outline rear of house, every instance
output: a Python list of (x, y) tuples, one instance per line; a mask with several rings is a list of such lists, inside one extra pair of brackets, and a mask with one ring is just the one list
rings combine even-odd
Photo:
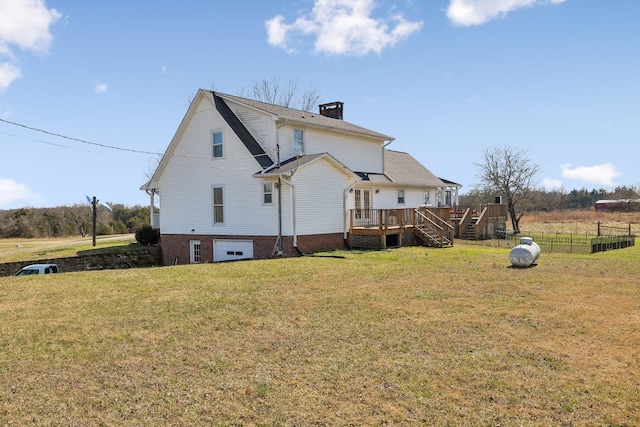
[[(343, 104), (339, 102), (319, 106), (322, 114), (295, 110), (215, 92), (200, 90), (196, 95), (151, 180), (142, 187), (149, 195), (154, 227), (160, 228), (164, 264), (208, 262), (287, 256), (311, 252), (344, 248), (348, 246), (354, 210), (361, 215), (371, 215), (374, 209), (416, 208), (422, 205), (441, 206), (447, 185), (407, 154), (384, 149), (394, 138), (343, 121)], [(155, 207), (159, 202), (159, 216)]]

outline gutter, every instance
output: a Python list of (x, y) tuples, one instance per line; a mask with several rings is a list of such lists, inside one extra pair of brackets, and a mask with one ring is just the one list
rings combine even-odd
[[(304, 256), (304, 254), (299, 248), (297, 242), (296, 217), (296, 209), (295, 186), (289, 181), (284, 179), (280, 181), (283, 182), (290, 186), (291, 190), (290, 194), (291, 200), (292, 229), (293, 245), (294, 250), (298, 253), (299, 256)], [(288, 177), (291, 178), (291, 176)]]

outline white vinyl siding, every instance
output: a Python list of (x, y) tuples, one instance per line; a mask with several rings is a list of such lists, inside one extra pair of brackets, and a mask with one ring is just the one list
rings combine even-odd
[(245, 109), (232, 102), (227, 101), (227, 104), (234, 113), (240, 119), (243, 124), (255, 139), (261, 146), (266, 153), (274, 153), (276, 146), (276, 134), (275, 129), (276, 125), (270, 115), (263, 114), (251, 109)]
[[(330, 153), (335, 158), (353, 171), (360, 172), (383, 173), (383, 160), (382, 149), (384, 141), (370, 139), (352, 135), (348, 136), (337, 132), (330, 132), (321, 130), (308, 127), (304, 129), (304, 154)], [(284, 126), (278, 131), (281, 159), (285, 160), (295, 156), (294, 145), (294, 128), (290, 126)]]
[[(194, 233), (224, 235), (278, 235), (278, 210), (262, 205), (262, 180), (253, 178), (252, 174), (260, 170), (259, 165), (223, 118), (211, 107), (211, 103), (205, 100), (197, 108), (184, 132), (176, 134), (178, 141), (174, 154), (160, 178), (160, 226), (162, 234), (189, 234)], [(223, 207), (224, 224), (213, 224), (213, 186), (224, 188), (223, 195)], [(211, 130), (222, 130), (224, 142), (224, 158), (218, 161), (211, 162), (212, 144)], [(283, 209), (288, 209), (288, 195)]]
[(380, 187), (380, 193), (373, 194), (375, 200), (375, 204), (374, 208), (379, 209), (412, 208), (416, 208), (424, 204), (426, 191), (430, 193), (430, 200), (432, 205), (435, 205), (435, 201), (434, 194), (436, 194), (436, 188), (429, 189), (405, 187), (401, 188), (404, 192), (404, 205), (398, 203), (398, 192), (399, 188), (395, 187)]
[[(343, 198), (344, 191), (348, 184), (347, 176), (340, 170), (324, 159), (320, 159), (298, 170), (294, 176), (293, 182), (295, 186), (296, 224), (296, 231), (298, 235), (312, 234), (339, 233), (344, 232), (344, 221)], [(292, 228), (290, 223), (286, 223), (286, 235), (290, 234)], [(282, 190), (288, 189), (288, 185), (284, 184)], [(286, 211), (288, 216), (289, 207)]]

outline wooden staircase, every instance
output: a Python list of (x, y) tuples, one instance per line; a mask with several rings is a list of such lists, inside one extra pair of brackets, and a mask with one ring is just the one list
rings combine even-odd
[(421, 212), (417, 209), (415, 210), (417, 222), (414, 230), (414, 234), (423, 241), (426, 246), (436, 247), (441, 248), (453, 246), (454, 227), (434, 214), (427, 211)]
[(506, 223), (506, 205), (498, 204), (488, 204), (480, 209), (479, 213), (468, 208), (465, 212), (459, 224), (457, 237), (467, 240), (480, 240), (488, 238), (488, 233), (493, 233), (496, 227), (488, 227), (488, 224)]

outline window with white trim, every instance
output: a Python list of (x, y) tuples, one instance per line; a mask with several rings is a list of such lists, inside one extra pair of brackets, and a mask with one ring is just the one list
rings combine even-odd
[(200, 263), (201, 261), (201, 245), (200, 240), (190, 240), (190, 263)]
[(263, 185), (263, 204), (273, 204), (274, 183), (272, 182), (264, 182)]
[(424, 205), (430, 205), (430, 197), (429, 190), (424, 190)]
[(215, 158), (219, 158), (223, 157), (223, 136), (222, 132), (213, 132), (212, 135), (212, 156)]
[(400, 205), (404, 205), (405, 203), (405, 190), (403, 189), (398, 189), (397, 192), (397, 203)]
[(220, 224), (224, 222), (223, 196), (223, 187), (213, 187), (213, 220), (214, 224)]
[(294, 154), (304, 154), (304, 131), (299, 129), (294, 129), (293, 151)]

